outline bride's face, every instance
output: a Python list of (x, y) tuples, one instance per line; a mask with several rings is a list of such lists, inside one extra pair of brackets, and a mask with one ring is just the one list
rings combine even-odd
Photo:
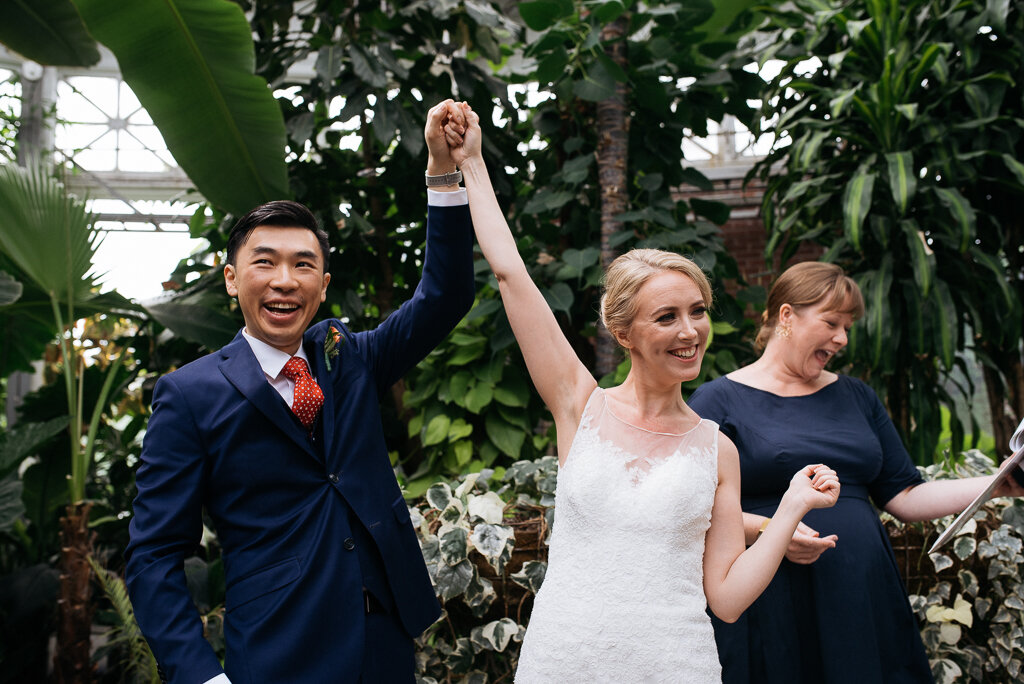
[(674, 382), (685, 382), (698, 376), (710, 329), (710, 324), (705, 303), (699, 288), (689, 277), (676, 271), (664, 271), (650, 278), (638, 291), (638, 311), (628, 330), (619, 337), (620, 343), (630, 351), (634, 370), (653, 373), (658, 377)]

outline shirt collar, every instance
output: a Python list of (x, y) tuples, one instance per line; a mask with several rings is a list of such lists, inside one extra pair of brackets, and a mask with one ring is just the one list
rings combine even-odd
[[(249, 344), (257, 360), (265, 374), (271, 378), (278, 378), (284, 366), (292, 356), (252, 336), (243, 328), (242, 332), (243, 336)], [(298, 349), (294, 355), (306, 361), (308, 367), (309, 361), (301, 342)]]

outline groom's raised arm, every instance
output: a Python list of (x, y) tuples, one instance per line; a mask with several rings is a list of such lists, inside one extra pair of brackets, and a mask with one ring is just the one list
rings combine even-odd
[(465, 190), (460, 189), (454, 192), (442, 193), (428, 190), (429, 202), (422, 277), (412, 297), (373, 331), (355, 334), (354, 338), (374, 372), (379, 391), (383, 392), (420, 361), (445, 338), (471, 308), (475, 294), (473, 264), (473, 232)]

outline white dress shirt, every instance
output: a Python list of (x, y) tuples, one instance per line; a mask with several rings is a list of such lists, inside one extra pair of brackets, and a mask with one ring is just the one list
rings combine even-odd
[[(252, 336), (243, 328), (242, 332), (243, 336), (249, 344), (269, 383), (282, 397), (290, 408), (294, 398), (295, 381), (282, 374), (283, 368), (292, 356)], [(294, 356), (302, 358), (310, 368), (309, 360), (301, 343)]]

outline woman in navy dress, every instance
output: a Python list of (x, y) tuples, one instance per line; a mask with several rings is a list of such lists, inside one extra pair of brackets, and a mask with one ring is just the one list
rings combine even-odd
[[(992, 476), (923, 483), (877, 395), (863, 382), (824, 370), (831, 358), (846, 346), (849, 328), (863, 313), (863, 298), (855, 282), (833, 264), (807, 262), (788, 268), (772, 287), (756, 343), (764, 354), (750, 365), (699, 387), (688, 403), (702, 417), (717, 422), (739, 450), (746, 543), (752, 543), (766, 528), (796, 464), (821, 461), (835, 470), (844, 486), (835, 508), (810, 511), (798, 528), (780, 569), (767, 589), (736, 624), (714, 623), (725, 684), (917, 683), (934, 681), (888, 537), (871, 503), (904, 521), (928, 520), (962, 511), (988, 484)], [(1021, 496), (1024, 490), (1009, 481), (993, 494)]]

